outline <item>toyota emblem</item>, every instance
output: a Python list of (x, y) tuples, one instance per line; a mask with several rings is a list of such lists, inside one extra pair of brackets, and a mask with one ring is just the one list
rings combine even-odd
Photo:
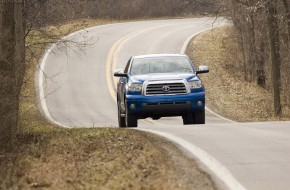
[(170, 91), (170, 87), (168, 86), (163, 86), (162, 89), (164, 92), (169, 92)]

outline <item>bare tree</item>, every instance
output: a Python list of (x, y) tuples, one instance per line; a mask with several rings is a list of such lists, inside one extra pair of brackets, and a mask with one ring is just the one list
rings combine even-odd
[(267, 17), (269, 40), (270, 43), (271, 59), (272, 83), (273, 88), (274, 104), (274, 112), (276, 116), (282, 115), (281, 114), (282, 110), (281, 109), (280, 90), (281, 86), (281, 79), (280, 68), (281, 64), (280, 49), (280, 37), (278, 21), (277, 19), (278, 13), (276, 6), (278, 2), (278, 0), (273, 0), (271, 1), (266, 1), (265, 5), (266, 7), (267, 13)]
[(229, 18), (233, 21), (234, 26), (239, 36), (239, 42), (244, 60), (244, 72), (246, 80), (250, 82), (256, 81), (258, 85), (273, 92), (273, 102), (274, 107), (273, 112), (275, 116), (281, 116), (284, 107), (290, 106), (285, 100), (289, 93), (289, 79), (288, 68), (290, 68), (289, 59), (290, 23), (289, 0), (224, 0), (227, 8), (231, 13)]
[(285, 11), (286, 16), (287, 20), (288, 37), (288, 44), (290, 40), (290, 10), (289, 3), (290, 5), (289, 0), (282, 0)]
[(0, 35), (1, 33), (0, 42), (0, 87), (1, 91), (0, 96), (0, 141), (0, 147), (11, 143), (17, 129), (18, 116), (19, 102), (19, 96), (23, 80), (24, 73), (25, 69), (24, 56), (24, 30), (22, 10), (23, 4), (14, 2), (16, 3), (0, 3)]

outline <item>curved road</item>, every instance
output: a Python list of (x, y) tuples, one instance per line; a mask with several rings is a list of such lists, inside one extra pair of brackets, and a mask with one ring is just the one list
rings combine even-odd
[[(80, 45), (58, 43), (47, 52), (41, 64), (41, 71), (38, 76), (39, 90), (42, 108), (47, 118), (53, 122), (65, 127), (94, 127), (117, 126), (117, 112), (115, 100), (114, 83), (111, 72), (116, 68), (123, 68), (131, 55), (158, 53), (179, 53), (183, 51), (187, 41), (192, 35), (225, 23), (221, 20), (215, 21), (209, 18), (197, 18), (195, 19), (178, 19), (135, 22), (94, 27), (70, 35), (66, 39), (76, 42)], [(139, 129), (152, 132), (166, 137), (181, 146), (203, 165), (206, 171), (210, 173), (222, 189), (277, 190), (290, 189), (290, 122), (256, 123), (248, 123), (242, 124), (234, 123), (218, 116), (213, 113), (206, 112), (206, 126), (183, 126), (180, 118), (166, 118), (157, 122), (150, 120), (141, 120)]]

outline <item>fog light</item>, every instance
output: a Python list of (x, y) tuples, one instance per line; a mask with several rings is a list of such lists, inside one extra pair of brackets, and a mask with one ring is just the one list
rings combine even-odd
[(130, 107), (132, 110), (136, 109), (136, 105), (135, 104), (131, 104)]
[(203, 102), (201, 101), (197, 101), (197, 105), (199, 106), (203, 106)]

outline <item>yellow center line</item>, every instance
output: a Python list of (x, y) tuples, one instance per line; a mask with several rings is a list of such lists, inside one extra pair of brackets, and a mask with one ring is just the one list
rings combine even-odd
[[(144, 28), (133, 32), (128, 34), (129, 35), (124, 36), (117, 41), (111, 48), (107, 57), (106, 66), (106, 75), (107, 85), (109, 89), (110, 94), (112, 97), (115, 103), (117, 103), (116, 91), (117, 81), (112, 78), (114, 70), (116, 69), (121, 49), (124, 45), (126, 43), (131, 39), (141, 33), (155, 29), (160, 28), (165, 26), (164, 24), (163, 26), (159, 26)], [(165, 124), (164, 124), (146, 119), (145, 121), (150, 124), (163, 125), (165, 126)], [(165, 25), (168, 26), (170, 25)]]

